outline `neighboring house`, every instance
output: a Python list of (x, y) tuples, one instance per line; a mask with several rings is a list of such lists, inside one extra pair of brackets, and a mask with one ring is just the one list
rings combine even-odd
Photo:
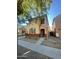
[(55, 17), (53, 21), (52, 28), (53, 32), (55, 32), (56, 37), (61, 37), (61, 15), (59, 15)]
[(49, 28), (48, 22), (47, 15), (42, 16), (38, 17), (32, 19), (28, 25), (26, 27), (26, 33), (29, 35), (37, 35), (35, 36), (39, 35), (37, 36), (43, 36), (44, 37), (48, 35), (48, 26)]
[[(25, 32), (25, 27), (18, 23), (17, 26), (17, 35), (23, 35)], [(24, 33), (23, 34), (23, 32), (24, 32)]]
[(26, 18), (22, 16), (18, 16), (17, 19), (17, 35), (25, 35), (25, 28), (28, 23), (29, 23), (27, 19)]
[(20, 24), (18, 22), (17, 27), (17, 35), (21, 35), (22, 31), (22, 28)]

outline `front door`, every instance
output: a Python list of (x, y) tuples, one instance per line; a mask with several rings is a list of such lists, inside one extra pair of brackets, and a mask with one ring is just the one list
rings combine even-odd
[(45, 36), (45, 29), (41, 29), (40, 32), (40, 36), (43, 37)]

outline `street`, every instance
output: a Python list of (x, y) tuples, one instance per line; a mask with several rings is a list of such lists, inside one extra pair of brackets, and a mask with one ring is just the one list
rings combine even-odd
[[(16, 58), (21, 59), (54, 59), (52, 58), (51, 58), (47, 56), (41, 54), (33, 51), (29, 49), (27, 49), (23, 47), (18, 45), (17, 54), (18, 57)], [(23, 54), (27, 52), (30, 51), (29, 53), (25, 54)]]

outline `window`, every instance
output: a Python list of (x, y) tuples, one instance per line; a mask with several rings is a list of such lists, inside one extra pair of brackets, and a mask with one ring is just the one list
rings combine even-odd
[(44, 19), (41, 19), (41, 24), (44, 24)]
[(37, 32), (36, 31), (35, 27), (33, 30), (33, 33)]
[(35, 34), (36, 30), (35, 28), (31, 28), (29, 31), (29, 33), (34, 34)]

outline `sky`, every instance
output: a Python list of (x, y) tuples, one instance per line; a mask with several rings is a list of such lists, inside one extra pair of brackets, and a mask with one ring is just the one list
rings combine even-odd
[(55, 17), (60, 14), (61, 14), (61, 0), (51, 0), (53, 1), (51, 5), (50, 10), (48, 12), (48, 16), (47, 14), (48, 18), (49, 25), (51, 28), (53, 21), (54, 17)]

